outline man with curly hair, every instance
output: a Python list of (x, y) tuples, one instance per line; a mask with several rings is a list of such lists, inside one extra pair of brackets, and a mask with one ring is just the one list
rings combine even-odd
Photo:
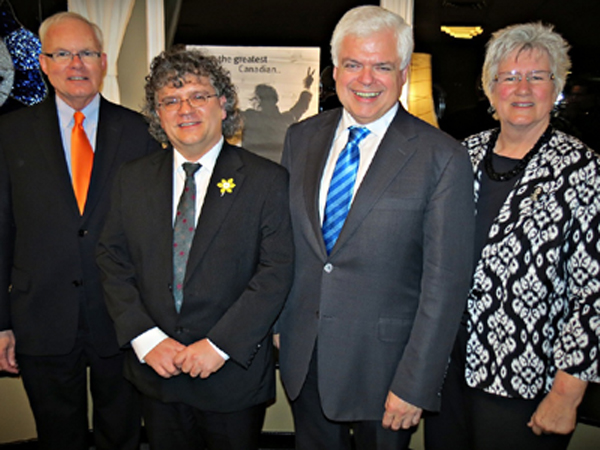
[(125, 374), (143, 393), (143, 413), (152, 449), (257, 449), (266, 406), (275, 396), (271, 328), (282, 307), (290, 287), (293, 268), (293, 251), (288, 202), (288, 177), (284, 168), (224, 141), (238, 131), (240, 123), (236, 92), (229, 76), (214, 57), (178, 48), (156, 56), (146, 80), (146, 103), (144, 111), (150, 122), (150, 131), (168, 150), (122, 166), (113, 191), (113, 207), (100, 241), (98, 256), (109, 311), (114, 320), (120, 345), (129, 349)]

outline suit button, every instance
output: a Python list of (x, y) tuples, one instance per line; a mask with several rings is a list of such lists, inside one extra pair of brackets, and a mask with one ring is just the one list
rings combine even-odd
[(81, 229), (78, 231), (78, 235), (81, 237), (85, 237), (88, 233), (88, 230)]
[(318, 309), (315, 313), (317, 319), (319, 319), (320, 315), (320, 311)]
[(333, 269), (333, 265), (330, 263), (326, 263), (324, 267), (324, 271), (327, 273), (331, 273)]
[(73, 280), (72, 282), (73, 286), (78, 287), (82, 286), (83, 284), (83, 280)]
[(185, 332), (185, 328), (183, 327), (176, 327), (175, 329), (175, 333), (178, 334), (184, 333)]

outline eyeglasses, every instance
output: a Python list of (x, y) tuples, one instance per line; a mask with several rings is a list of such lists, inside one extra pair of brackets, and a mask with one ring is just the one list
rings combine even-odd
[(208, 95), (199, 93), (195, 93), (186, 99), (182, 99), (177, 97), (167, 97), (157, 104), (158, 107), (162, 107), (164, 110), (173, 112), (174, 111), (179, 111), (184, 101), (187, 101), (191, 108), (199, 108), (203, 106), (207, 103), (210, 98), (214, 97), (218, 97), (218, 94), (212, 94)]
[(73, 60), (76, 55), (80, 60), (85, 63), (91, 63), (96, 61), (101, 56), (101, 52), (94, 51), (88, 50), (83, 50), (79, 52), (74, 53), (67, 51), (62, 50), (51, 53), (47, 53), (43, 52), (41, 54), (51, 58), (58, 63), (67, 63)]
[(529, 71), (524, 75), (517, 71), (512, 71), (508, 72), (503, 72), (496, 75), (494, 79), (495, 82), (506, 85), (514, 85), (521, 82), (524, 76), (528, 83), (535, 85), (542, 84), (555, 79), (553, 72), (542, 70), (537, 70)]

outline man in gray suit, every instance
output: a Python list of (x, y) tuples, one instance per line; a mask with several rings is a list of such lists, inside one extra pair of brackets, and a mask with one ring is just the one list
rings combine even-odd
[(402, 18), (380, 7), (366, 6), (350, 10), (338, 23), (331, 42), (337, 92), (344, 109), (332, 110), (289, 127), (282, 161), (290, 172), (290, 199), (296, 252), (294, 284), (279, 320), (281, 375), (293, 408), (298, 450), (350, 449), (351, 429), (358, 449), (406, 449), (423, 410), (439, 410), (441, 385), (467, 293), (471, 270), (474, 217), (471, 168), (465, 150), (448, 136), (407, 113), (398, 101), (407, 75), (413, 44), (411, 29)]

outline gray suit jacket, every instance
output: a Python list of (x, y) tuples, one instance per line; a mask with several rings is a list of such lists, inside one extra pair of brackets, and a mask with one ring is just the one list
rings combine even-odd
[[(117, 177), (112, 199), (113, 205), (99, 243), (98, 263), (102, 272), (108, 309), (114, 321), (120, 345), (127, 347), (131, 340), (156, 325), (175, 340), (187, 345), (207, 337), (231, 357), (220, 370), (206, 379), (194, 378), (184, 374), (168, 379), (161, 378), (150, 366), (140, 363), (131, 349), (127, 355), (126, 376), (145, 394), (166, 402), (183, 402), (204, 410), (227, 412), (240, 410), (275, 398), (271, 328), (283, 305), (291, 284), (293, 264), (293, 247), (288, 204), (288, 176), (284, 168), (240, 148), (225, 143), (215, 166), (193, 240), (184, 281), (184, 300), (180, 314), (176, 312), (171, 289), (172, 277), (172, 215), (173, 151), (157, 153), (123, 166)], [(234, 178), (235, 185), (232, 193), (221, 194), (217, 185), (221, 180)]]
[(319, 390), (325, 415), (333, 420), (381, 420), (388, 391), (392, 391), (402, 399), (425, 409), (436, 410), (440, 405), (439, 395), (451, 348), (465, 304), (471, 272), (474, 218), (472, 171), (465, 149), (445, 134), (410, 115), (401, 106), (384, 138), (358, 191), (336, 245), (328, 257), (323, 243), (318, 207), (319, 183), (341, 114), (339, 109), (321, 114), (291, 127), (286, 138), (283, 162), (290, 172), (290, 199), (296, 251), (295, 276), (291, 291), (278, 325), (281, 333), (280, 365), (283, 382), (291, 399), (297, 398), (304, 382), (313, 350), (317, 345)]

